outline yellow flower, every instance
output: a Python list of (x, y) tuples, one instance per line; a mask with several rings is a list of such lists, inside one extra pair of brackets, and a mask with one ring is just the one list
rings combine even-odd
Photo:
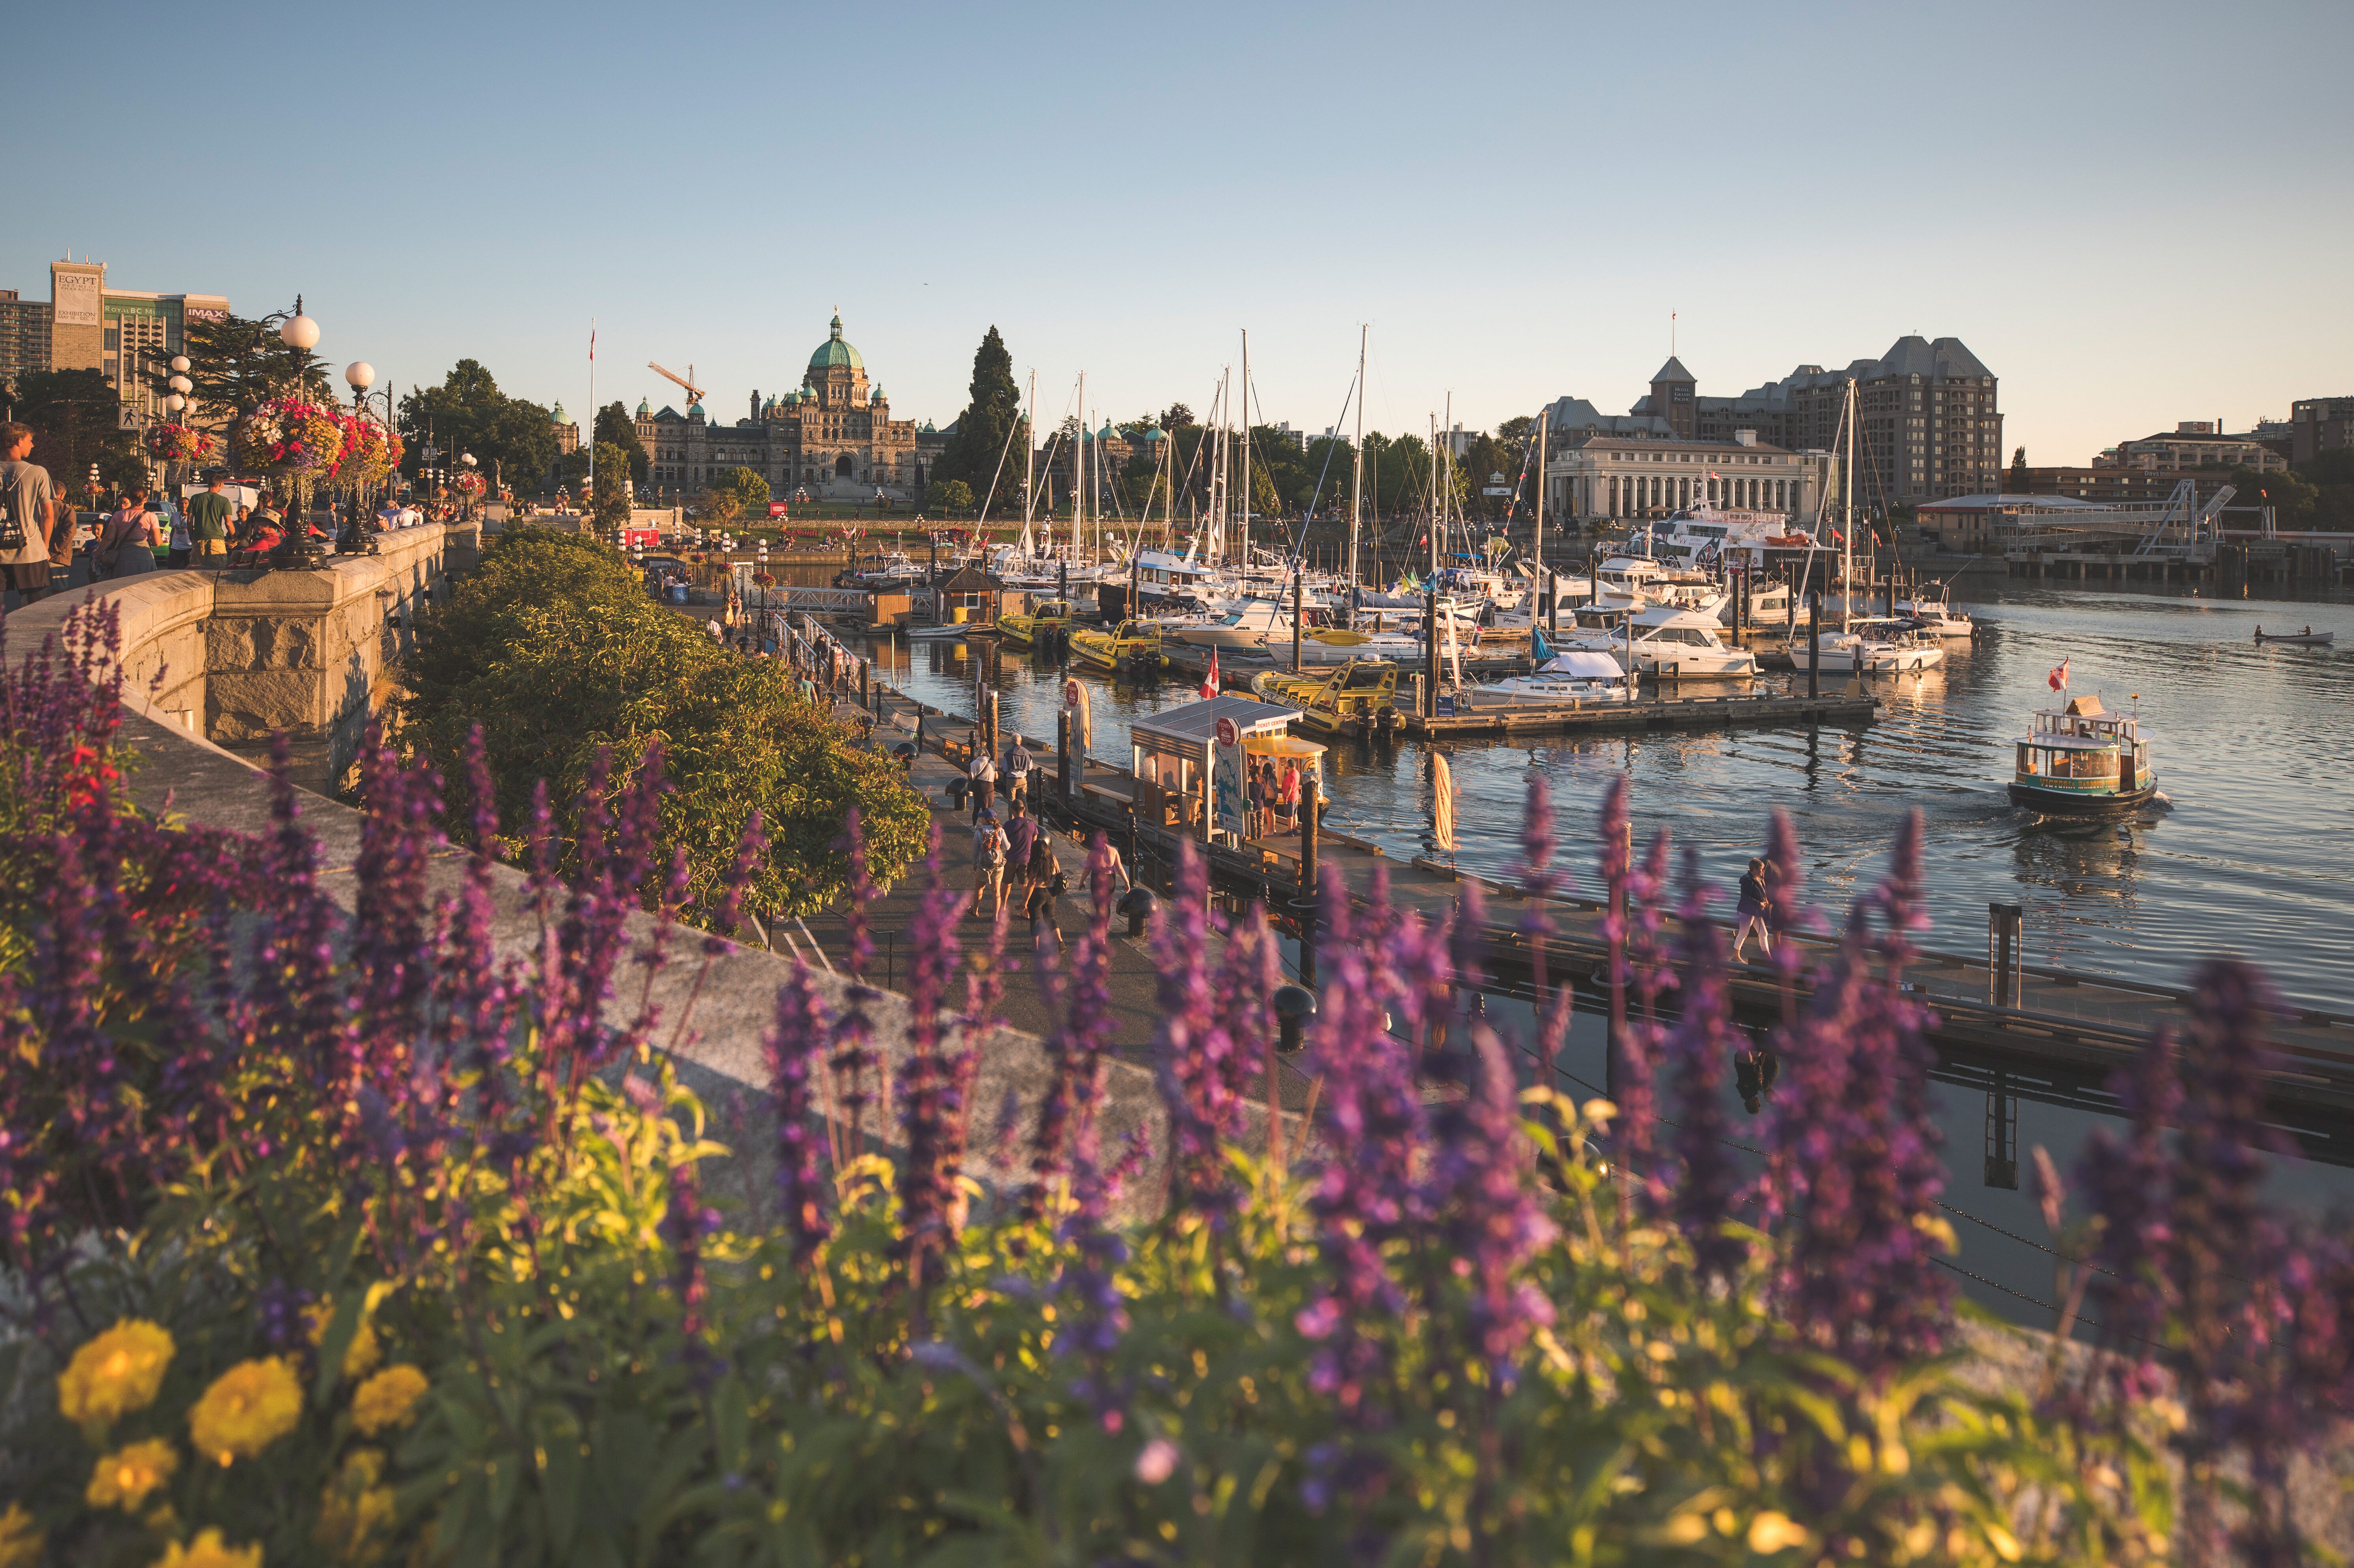
[[(380, 1361), (381, 1351), (372, 1325), (364, 1314), (341, 1363), (342, 1375), (355, 1380), (366, 1375)], [(334, 1318), (333, 1300), (323, 1299), (304, 1310), (309, 1325), (308, 1340), (315, 1348), (322, 1343)]]
[(1752, 1521), (1747, 1537), (1747, 1544), (1752, 1552), (1760, 1555), (1771, 1555), (1792, 1546), (1804, 1546), (1809, 1539), (1808, 1531), (1778, 1511), (1770, 1510), (1759, 1512)]
[(418, 1368), (404, 1363), (392, 1365), (361, 1384), (354, 1395), (353, 1422), (358, 1432), (372, 1436), (387, 1428), (407, 1425), (414, 1416), (414, 1406), (429, 1387), (427, 1379)]
[(137, 1510), (149, 1493), (164, 1484), (177, 1469), (177, 1455), (169, 1442), (163, 1439), (150, 1439), (127, 1446), (98, 1460), (86, 1492), (86, 1499), (92, 1508), (118, 1507), (129, 1512)]
[(12, 1503), (0, 1515), (0, 1568), (31, 1568), (40, 1561), (45, 1544), (45, 1534), (33, 1528), (33, 1517), (21, 1504)]
[(196, 1451), (226, 1467), (236, 1457), (253, 1457), (297, 1425), (302, 1409), (302, 1389), (293, 1371), (282, 1358), (272, 1357), (239, 1363), (217, 1379), (189, 1413), (190, 1429)]
[(186, 1544), (173, 1542), (153, 1568), (261, 1568), (264, 1549), (259, 1544), (234, 1549), (224, 1543), (219, 1529), (207, 1528), (198, 1533), (193, 1542)]
[(122, 1415), (146, 1407), (154, 1398), (175, 1349), (169, 1332), (149, 1320), (126, 1319), (79, 1348), (58, 1383), (59, 1407), (65, 1417), (78, 1425), (106, 1424)]
[(354, 1450), (323, 1494), (320, 1513), (314, 1528), (314, 1541), (342, 1563), (368, 1563), (381, 1554), (384, 1542), (371, 1538), (392, 1521), (396, 1499), (390, 1488), (379, 1485), (384, 1468), (383, 1452), (370, 1447)]

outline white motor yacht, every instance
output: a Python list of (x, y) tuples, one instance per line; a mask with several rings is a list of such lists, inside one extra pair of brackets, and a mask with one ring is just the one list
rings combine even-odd
[(1632, 667), (1681, 679), (1747, 679), (1758, 673), (1755, 655), (1746, 649), (1728, 649), (1718, 638), (1718, 623), (1712, 614), (1661, 605), (1621, 618), (1618, 631), (1590, 631), (1564, 644), (1565, 649), (1611, 653)]
[(1794, 666), (1802, 673), (1813, 666), (1827, 673), (1888, 675), (1918, 673), (1941, 666), (1946, 654), (1938, 640), (1916, 635), (1905, 622), (1887, 618), (1853, 618), (1845, 630), (1823, 632), (1819, 639), (1819, 661), (1814, 662), (1809, 641), (1795, 635), (1787, 642)]
[(1167, 632), (1171, 638), (1188, 646), (1250, 653), (1265, 652), (1272, 641), (1288, 646), (1292, 634), (1292, 621), (1284, 608), (1270, 600), (1257, 600), (1234, 609), (1205, 623), (1174, 626)]
[(1967, 639), (1975, 635), (1975, 625), (1968, 614), (1954, 610), (1946, 591), (1941, 588), (1935, 594), (1895, 600), (1894, 609), (1898, 614), (1912, 620), (1925, 635), (1945, 638)]
[(1627, 703), (1635, 699), (1634, 680), (1611, 654), (1596, 651), (1575, 649), (1560, 652), (1532, 674), (1510, 678), (1487, 685), (1467, 685), (1458, 692), (1458, 700), (1474, 708), (1584, 705), (1591, 703)]

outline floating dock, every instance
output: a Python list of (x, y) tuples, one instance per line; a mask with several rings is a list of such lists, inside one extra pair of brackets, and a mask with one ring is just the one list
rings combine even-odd
[[(2017, 1148), (1999, 1136), (2022, 1098), (2115, 1113), (2109, 1082), (2160, 1026), (2181, 1032), (2192, 1021), (2190, 996), (2169, 988), (2023, 963), (2013, 946), (2008, 959), (1926, 949), (1909, 964), (1903, 980), (1935, 1016), (1928, 1036), (1941, 1056), (1939, 1078), (1988, 1094), (1988, 1181), (2002, 1186), (1995, 1172), (2018, 1163)], [(1531, 898), (1516, 885), (1471, 875), (1430, 857), (1394, 858), (1369, 840), (1321, 824), (1309, 855), (1297, 831), (1265, 839), (1204, 843), (1198, 834), (1144, 821), (1136, 810), (1137, 780), (1126, 770), (1087, 758), (1067, 780), (1058, 778), (1052, 751), (1043, 751), (1033, 800), (1044, 815), (1076, 832), (1103, 830), (1121, 850), (1140, 881), (1161, 881), (1189, 838), (1224, 885), (1264, 902), (1277, 921), (1312, 948), (1317, 887), (1329, 870), (1361, 895), (1376, 865), (1387, 866), (1393, 905), (1434, 917), (1455, 913), (1465, 882), (1480, 881), (1488, 909), (1481, 929), (1482, 967), (1496, 992), (1532, 994), (1538, 956), (1522, 928)], [(2312, 1158), (2354, 1166), (2354, 1016), (2296, 1008), (2274, 1016), (2271, 1032), (2282, 1063), (2267, 1078), (2268, 1109)], [(1544, 902), (1553, 928), (1543, 954), (1547, 986), (1569, 985), (1590, 997), (1607, 988), (1605, 909), (1595, 900), (1553, 895)], [(975, 723), (878, 687), (873, 698), (878, 717), (928, 715), (927, 747), (957, 760)], [(1782, 978), (1769, 964), (1728, 964), (1728, 981), (1736, 1002), (1763, 1015), (1780, 1010)], [(1844, 722), (1859, 698), (1722, 699), (1782, 704), (1776, 722)], [(1785, 934), (1819, 959), (1831, 950), (1821, 938)]]

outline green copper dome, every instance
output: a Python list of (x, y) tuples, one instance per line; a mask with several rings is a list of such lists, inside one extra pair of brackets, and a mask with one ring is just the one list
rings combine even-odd
[(650, 417), (651, 413), (650, 402), (642, 396), (641, 401), (636, 410), (636, 417), (642, 418)]
[(832, 318), (830, 338), (812, 354), (808, 366), (812, 370), (822, 370), (839, 366), (857, 370), (863, 370), (863, 361), (855, 349), (843, 340), (842, 321), (838, 313)]

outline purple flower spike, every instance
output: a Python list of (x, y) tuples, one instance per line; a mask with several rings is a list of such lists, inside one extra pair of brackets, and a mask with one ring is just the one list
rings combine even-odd
[(823, 1007), (804, 963), (796, 962), (791, 979), (778, 992), (774, 1022), (766, 1038), (767, 1065), (777, 1127), (778, 1181), (784, 1224), (796, 1262), (804, 1262), (832, 1232), (828, 1209), (832, 1191), (822, 1173), (822, 1125), (813, 1119), (818, 1109), (813, 1083), (829, 1040)]
[(1219, 1021), (1207, 959), (1207, 865), (1188, 842), (1181, 850), (1174, 895), (1161, 913), (1153, 940), (1160, 1018), (1151, 1044), (1156, 1077), (1168, 1110), (1172, 1144), (1171, 1203), (1179, 1212), (1198, 1212), (1216, 1227), (1227, 1224), (1243, 1194), (1225, 1156), (1225, 1144), (1239, 1129), (1241, 1113), (1235, 1043)]
[(926, 866), (926, 885), (909, 929), (911, 1046), (900, 1080), (901, 1122), (907, 1142), (906, 1167), (899, 1180), (900, 1249), (909, 1261), (911, 1276), (920, 1280), (925, 1275), (924, 1262), (944, 1249), (956, 1226), (958, 1164), (954, 1158), (962, 1123), (958, 1065), (943, 1054), (940, 1002), (959, 950), (955, 929), (964, 906), (964, 894), (944, 885), (936, 855)]
[[(1533, 1285), (1515, 1278), (1524, 1261), (1553, 1238), (1554, 1227), (1531, 1192), (1526, 1146), (1520, 1135), (1514, 1075), (1501, 1044), (1485, 1022), (1469, 1029), (1478, 1057), (1471, 1096), (1447, 1106), (1438, 1116), (1427, 1210), (1441, 1216), (1439, 1234), (1453, 1273), (1468, 1282), (1465, 1325), (1469, 1353), (1485, 1361), (1499, 1387), (1509, 1391), (1517, 1381), (1517, 1354), (1532, 1329), (1553, 1322), (1553, 1305)], [(1428, 1304), (1435, 1318), (1444, 1312), (1443, 1301)]]
[(1711, 889), (1700, 881), (1698, 853), (1688, 849), (1684, 855), (1681, 942), (1682, 1013), (1669, 1040), (1678, 1106), (1675, 1147), (1682, 1171), (1671, 1202), (1673, 1216), (1692, 1249), (1695, 1270), (1704, 1277), (1731, 1278), (1746, 1256), (1744, 1244), (1725, 1233), (1740, 1179), (1730, 1152), (1731, 1129), (1723, 1104), (1723, 1068), (1741, 1041), (1732, 1022), (1720, 928), (1707, 916)]

